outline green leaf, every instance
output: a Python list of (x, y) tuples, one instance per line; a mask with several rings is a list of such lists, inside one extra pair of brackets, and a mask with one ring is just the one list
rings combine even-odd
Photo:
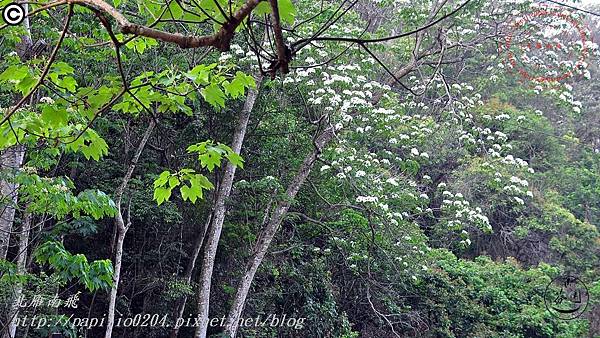
[(206, 168), (211, 172), (214, 170), (215, 166), (220, 167), (222, 155), (219, 152), (210, 150), (205, 153), (198, 156), (202, 166)]
[(194, 177), (194, 182), (204, 189), (210, 190), (214, 188), (214, 185), (209, 181), (207, 177), (201, 174), (196, 174)]
[(42, 110), (41, 118), (45, 123), (55, 127), (66, 124), (68, 120), (68, 115), (67, 111), (63, 109), (59, 109), (53, 106), (45, 106)]
[(74, 68), (68, 64), (64, 62), (57, 62), (53, 64), (52, 68), (53, 72), (59, 75), (73, 74), (74, 72)]
[(278, 7), (281, 20), (289, 24), (293, 24), (296, 16), (297, 12), (291, 0), (279, 0)]
[(189, 180), (191, 186), (184, 185), (180, 190), (184, 199), (189, 198), (192, 203), (195, 203), (197, 199), (203, 197), (203, 189), (209, 190), (214, 188), (213, 184), (202, 174), (190, 175)]
[(189, 153), (195, 152), (202, 153), (206, 152), (206, 147), (210, 141), (206, 141), (199, 143), (188, 146), (187, 151)]
[[(205, 12), (209, 14), (213, 18), (220, 22), (224, 22), (226, 21), (221, 12), (217, 6), (216, 2), (220, 2), (219, 3), (222, 9), (227, 10), (228, 6), (228, 2), (225, 0), (202, 0), (193, 3), (198, 3), (202, 10), (196, 12)], [(215, 23), (214, 28), (216, 30), (220, 29), (221, 25)]]
[(163, 171), (155, 181), (154, 184), (154, 188), (156, 188), (165, 185), (169, 179), (169, 178), (171, 175), (172, 174), (168, 171)]
[(74, 151), (81, 151), (87, 159), (92, 158), (97, 161), (99, 160), (101, 156), (108, 154), (108, 146), (105, 140), (100, 137), (94, 130), (88, 129), (81, 138), (80, 136), (76, 141), (67, 144), (68, 148)]
[(203, 198), (203, 194), (202, 187), (197, 184), (194, 184), (192, 181), (192, 184), (190, 188), (189, 189), (189, 198), (192, 203), (195, 203), (198, 198), (202, 199)]
[(255, 88), (256, 86), (254, 79), (251, 76), (247, 75), (240, 71), (238, 71), (230, 84), (227, 80), (223, 82), (223, 87), (228, 95), (234, 98), (237, 98), (245, 93), (245, 89), (249, 87)]
[[(190, 193), (191, 188), (187, 185), (185, 184), (184, 183), (180, 189), (180, 192), (183, 200), (185, 201), (189, 198), (191, 197), (191, 191)], [(194, 203), (195, 201), (196, 200), (191, 201)]]
[(134, 47), (137, 53), (138, 52), (139, 54), (143, 54), (146, 48), (146, 43), (141, 39), (140, 39), (135, 42), (138, 42), (134, 44)]
[(34, 77), (28, 75), (17, 84), (16, 87), (23, 95), (25, 95), (31, 91), (35, 85), (37, 81), (37, 79), (33, 78)]
[(215, 84), (211, 84), (200, 91), (205, 100), (216, 109), (225, 107), (225, 95), (221, 89)]
[(72, 77), (68, 76), (65, 76), (59, 83), (59, 85), (65, 88), (69, 91), (73, 93), (76, 91), (77, 84), (76, 80)]
[(169, 179), (169, 187), (172, 189), (179, 185), (180, 183), (179, 178), (178, 180), (177, 176), (171, 176)]
[(158, 205), (161, 205), (162, 203), (170, 198), (172, 190), (168, 188), (159, 187), (154, 190), (154, 198), (157, 202)]
[(88, 102), (91, 106), (92, 109), (97, 109), (103, 106), (107, 103), (109, 102), (113, 95), (113, 91), (109, 88), (105, 86), (101, 86), (95, 93), (88, 96)]
[(202, 13), (195, 13), (187, 11), (186, 13), (185, 11), (181, 19), (187, 22), (192, 22), (199, 23), (205, 21), (208, 17)]
[[(293, 24), (296, 16), (297, 12), (291, 0), (278, 0), (278, 6), (280, 17), (282, 21), (289, 24)], [(255, 14), (259, 16), (272, 13), (272, 9), (268, 1), (261, 1), (256, 7), (253, 12)]]
[(243, 169), (244, 160), (243, 159), (240, 155), (234, 152), (230, 152), (227, 156), (228, 160), (237, 167), (239, 167)]
[(53, 241), (49, 241), (44, 243), (35, 250), (34, 255), (37, 262), (41, 264), (49, 264), (53, 269), (58, 277), (64, 281), (69, 281), (76, 279), (92, 292), (98, 289), (111, 287), (112, 283), (112, 276), (113, 272), (112, 263), (108, 260), (101, 260), (90, 263), (84, 255), (80, 254), (74, 255), (67, 251), (61, 243)]
[(178, 1), (172, 0), (170, 3), (167, 11), (165, 17), (169, 19), (171, 18), (176, 20), (181, 18), (183, 15), (184, 11), (182, 7), (180, 6)]
[(272, 9), (268, 1), (261, 1), (255, 8), (253, 12), (253, 14), (258, 15), (256, 16), (261, 16), (272, 13)]
[(29, 75), (29, 71), (27, 66), (15, 65), (8, 67), (5, 71), (0, 74), (0, 82), (5, 82), (11, 80), (19, 81), (23, 79)]
[(199, 174), (191, 175), (188, 178), (191, 185), (189, 186), (184, 184), (180, 190), (183, 199), (185, 200), (189, 199), (193, 203), (195, 203), (197, 199), (203, 197), (203, 189), (209, 190), (214, 188), (213, 184), (203, 175)]
[(209, 83), (209, 77), (212, 69), (218, 65), (215, 63), (212, 64), (208, 65), (201, 64), (196, 66), (191, 70), (185, 74), (188, 78), (198, 84), (204, 85)]

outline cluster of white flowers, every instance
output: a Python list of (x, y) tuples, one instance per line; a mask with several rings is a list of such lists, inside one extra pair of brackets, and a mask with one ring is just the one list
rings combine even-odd
[(528, 187), (529, 185), (528, 181), (515, 176), (511, 176), (510, 181), (512, 183), (516, 183), (522, 185), (524, 187)]
[[(528, 190), (529, 182), (516, 176), (511, 176), (509, 180), (511, 184), (505, 185), (502, 190), (509, 196), (511, 196), (513, 201), (520, 205), (524, 205), (526, 203), (522, 198), (526, 196), (531, 198), (533, 195), (532, 191)], [(498, 178), (502, 176), (498, 174), (500, 173), (496, 173), (496, 179), (500, 179)]]
[[(491, 232), (492, 228), (486, 215), (484, 215), (482, 209), (478, 207), (473, 208), (467, 200), (465, 200), (463, 194), (459, 193), (455, 194), (445, 189), (442, 193), (444, 199), (442, 202), (441, 208), (447, 218), (447, 227), (452, 230), (462, 230), (469, 225), (474, 226), (482, 230), (482, 231)], [(446, 184), (440, 185), (437, 188), (443, 188)]]

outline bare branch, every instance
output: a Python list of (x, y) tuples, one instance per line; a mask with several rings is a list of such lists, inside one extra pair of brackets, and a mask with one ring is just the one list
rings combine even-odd
[(371, 39), (367, 39), (343, 37), (318, 36), (300, 40), (296, 41), (293, 45), (295, 52), (304, 47), (309, 41), (328, 41), (347, 42), (351, 42), (360, 44), (377, 43), (389, 41), (412, 35), (423, 31), (452, 16), (458, 12), (471, 2), (471, 0), (466, 0), (465, 2), (455, 9), (449, 13), (429, 23), (414, 30), (387, 37)]

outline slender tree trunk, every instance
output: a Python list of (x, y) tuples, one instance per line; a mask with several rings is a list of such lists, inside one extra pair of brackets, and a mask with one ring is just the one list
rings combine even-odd
[[(6, 259), (9, 245), (11, 232), (18, 200), (18, 184), (8, 181), (0, 180), (0, 259)], [(19, 144), (0, 152), (0, 170), (6, 170), (11, 171), (11, 175), (22, 167), (25, 152), (25, 147)], [(33, 44), (31, 34), (29, 19), (27, 14), (22, 24), (26, 32), (22, 39), (21, 43), (16, 46), (17, 52), (23, 61), (29, 59), (29, 51)], [(18, 0), (25, 10), (28, 14), (28, 4)]]
[(246, 299), (256, 272), (268, 250), (271, 242), (278, 228), (285, 217), (292, 201), (293, 201), (309, 174), (322, 149), (328, 144), (333, 137), (334, 133), (332, 127), (326, 129), (316, 138), (312, 152), (306, 156), (296, 175), (290, 183), (286, 191), (284, 199), (279, 202), (273, 212), (267, 224), (262, 228), (254, 247), (252, 255), (247, 264), (244, 275), (241, 279), (231, 308), (226, 321), (225, 330), (226, 335), (230, 337), (235, 337), (238, 327), (239, 320), (243, 311)]
[(106, 338), (111, 338), (114, 325), (115, 312), (119, 281), (120, 281), (120, 274), (122, 263), (123, 246), (126, 233), (127, 227), (124, 223), (120, 209), (115, 220), (115, 225), (118, 229), (117, 239), (116, 243), (114, 264), (113, 283), (110, 293), (108, 314), (107, 319), (107, 325), (105, 335)]
[[(198, 315), (200, 319), (200, 325), (196, 328), (195, 337), (200, 338), (206, 337), (208, 322), (211, 282), (215, 258), (225, 216), (226, 207), (225, 203), (230, 194), (236, 169), (236, 166), (227, 161), (223, 174), (217, 195), (214, 204), (212, 222), (208, 230), (203, 258), (203, 262), (200, 280), (200, 287), (198, 297)], [(245, 135), (250, 115), (255, 103), (262, 80), (262, 76), (256, 76), (255, 81), (258, 88), (249, 90), (243, 107), (238, 119), (238, 123), (235, 130), (231, 147), (234, 152), (240, 154)]]
[[(18, 206), (18, 193), (19, 185), (13, 181), (11, 182), (10, 178), (15, 176), (18, 171), (22, 167), (25, 155), (25, 146), (18, 144), (0, 152), (0, 170), (4, 171), (8, 173), (8, 180), (0, 180), (0, 260), (7, 258), (8, 249), (16, 211)], [(2, 333), (3, 337), (14, 337), (16, 330), (16, 326), (14, 320), (18, 313), (18, 304), (16, 304), (20, 298), (23, 286), (19, 283), (14, 286), (14, 295), (12, 301), (9, 300), (6, 305), (8, 307), (7, 322), (7, 330)], [(27, 259), (27, 247), (28, 243), (23, 243), (23, 240), (28, 240), (29, 235), (30, 215), (26, 214), (23, 220), (23, 231), (27, 228), (27, 234), (21, 233), (19, 239), (19, 251), (16, 256), (17, 266), (17, 273), (24, 273)], [(33, 45), (29, 20), (26, 14), (22, 24), (25, 30), (25, 34), (21, 37), (21, 41), (16, 47), (17, 53), (23, 61), (27, 61), (31, 56), (30, 51)], [(27, 14), (29, 10), (28, 4), (23, 1), (18, 1), (24, 9)], [(3, 314), (0, 318), (2, 320)]]
[(107, 319), (107, 324), (105, 334), (105, 338), (111, 338), (114, 325), (115, 310), (122, 262), (123, 246), (127, 230), (131, 224), (130, 219), (130, 210), (128, 210), (128, 222), (126, 224), (123, 218), (122, 207), (122, 198), (125, 190), (140, 157), (155, 126), (155, 122), (152, 118), (142, 138), (130, 163), (127, 171), (115, 195), (116, 199), (117, 214), (115, 218), (115, 226), (117, 230), (117, 235), (114, 266), (113, 283), (111, 289), (109, 301), (109, 307)]
[(23, 162), (25, 150), (22, 145), (17, 145), (5, 150), (0, 154), (0, 168), (9, 174), (7, 180), (0, 181), (0, 259), (6, 259), (10, 241), (10, 236), (14, 220), (18, 199), (18, 184), (10, 181), (10, 177), (14, 177), (16, 173), (21, 167)]
[[(26, 213), (23, 218), (23, 222), (21, 231), (19, 234), (19, 240), (18, 253), (16, 257), (17, 274), (21, 275), (26, 272), (26, 268), (27, 256), (32, 217), (30, 213)], [(19, 311), (19, 300), (24, 286), (20, 283), (18, 283), (12, 287), (14, 296), (8, 314), (9, 323), (8, 324), (8, 330), (3, 333), (3, 338), (12, 338), (16, 337), (16, 321)]]

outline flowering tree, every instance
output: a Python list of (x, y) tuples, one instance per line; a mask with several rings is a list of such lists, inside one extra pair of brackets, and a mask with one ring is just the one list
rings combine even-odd
[[(585, 319), (564, 324), (545, 312), (541, 287), (562, 271), (597, 279), (597, 206), (594, 199), (597, 161), (592, 142), (579, 143), (577, 127), (587, 108), (577, 89), (591, 79), (599, 51), (582, 21), (586, 13), (570, 7), (553, 8), (524, 1), (439, 1), (321, 2), (280, 0), (131, 2), (94, 0), (23, 2), (23, 25), (1, 25), (3, 59), (0, 64), (0, 148), (2, 152), (0, 236), (3, 282), (8, 286), (5, 337), (18, 334), (17, 319), (30, 309), (19, 309), (15, 300), (31, 291), (52, 295), (70, 286), (110, 292), (101, 305), (107, 319), (99, 334), (109, 337), (119, 328), (118, 316), (165, 308), (169, 318), (159, 329), (132, 329), (132, 335), (249, 335), (298, 335), (297, 328), (255, 331), (242, 325), (244, 314), (264, 314), (276, 309), (311, 318), (305, 334), (316, 336), (400, 336), (426, 331), (432, 335), (474, 336), (492, 334), (581, 336), (591, 323)], [(55, 329), (73, 336), (85, 333), (68, 320)], [(82, 240), (92, 240), (94, 262), (69, 250), (87, 251)], [(179, 318), (193, 318), (194, 326), (175, 325)], [(217, 330), (210, 322), (218, 313), (224, 319)], [(590, 200), (581, 211), (580, 191)], [(260, 289), (279, 290), (272, 296), (261, 295)], [(588, 181), (571, 186), (579, 174)], [(284, 290), (288, 290), (294, 306), (287, 303)]]

